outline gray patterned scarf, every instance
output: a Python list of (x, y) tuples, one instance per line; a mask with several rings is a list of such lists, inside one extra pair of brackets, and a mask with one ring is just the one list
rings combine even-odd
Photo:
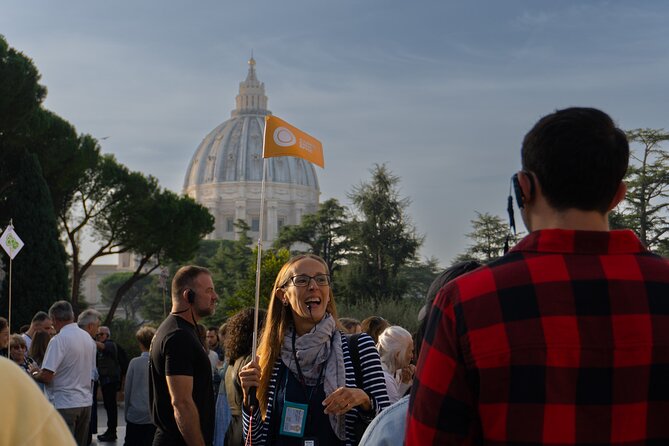
[[(295, 349), (306, 384), (312, 386), (316, 384), (322, 368), (322, 364), (325, 363), (324, 389), (326, 397), (339, 387), (345, 387), (346, 381), (341, 336), (336, 327), (335, 319), (327, 312), (325, 316), (316, 326), (314, 330), (296, 338)], [(299, 375), (293, 356), (292, 338), (294, 328), (290, 327), (284, 335), (281, 353), (281, 358), (284, 364), (297, 376)], [(339, 439), (346, 440), (345, 423), (345, 415), (338, 416), (330, 413), (329, 418), (333, 430)]]

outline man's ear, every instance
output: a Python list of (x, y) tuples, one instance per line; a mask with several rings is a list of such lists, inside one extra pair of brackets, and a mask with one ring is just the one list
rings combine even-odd
[(611, 202), (608, 208), (608, 211), (610, 211), (616, 207), (625, 197), (627, 190), (626, 184), (622, 181), (621, 181)]
[(522, 199), (524, 204), (532, 202), (534, 200), (536, 192), (536, 184), (535, 186), (536, 179), (532, 175), (526, 171), (521, 171), (517, 173), (519, 185), (522, 193)]

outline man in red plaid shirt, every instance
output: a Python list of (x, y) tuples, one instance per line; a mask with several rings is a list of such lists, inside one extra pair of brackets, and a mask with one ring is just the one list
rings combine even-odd
[(569, 108), (543, 117), (523, 139), (522, 169), (514, 178), (522, 215), (530, 234), (504, 257), (458, 279), (441, 289), (432, 308), (411, 395), (406, 436), (406, 445), (486, 444), (547, 445), (613, 445), (669, 444), (669, 261), (647, 251), (631, 230), (609, 231), (608, 214), (624, 197), (626, 188), (622, 180), (628, 167), (629, 147), (624, 134), (605, 113), (595, 109)]

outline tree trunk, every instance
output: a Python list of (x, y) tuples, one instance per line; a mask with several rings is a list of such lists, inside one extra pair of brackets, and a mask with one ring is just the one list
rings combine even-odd
[(118, 288), (115, 294), (114, 299), (103, 324), (104, 325), (109, 326), (113, 319), (115, 313), (124, 295), (136, 282), (147, 276), (152, 272), (159, 267), (159, 263), (146, 272), (141, 272), (143, 268), (152, 256), (142, 258), (142, 259), (131, 277)]

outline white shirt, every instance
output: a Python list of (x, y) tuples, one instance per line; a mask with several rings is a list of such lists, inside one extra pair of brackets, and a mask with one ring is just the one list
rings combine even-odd
[(30, 351), (31, 344), (32, 342), (32, 338), (26, 333), (24, 333), (21, 335), (24, 340), (26, 344), (27, 350)]
[(212, 368), (212, 372), (216, 372), (219, 361), (219, 359), (218, 355), (215, 351), (211, 350), (209, 350), (208, 355)]
[(96, 346), (90, 335), (79, 327), (73, 322), (62, 328), (58, 334), (52, 338), (48, 345), (43, 362), (42, 368), (54, 372), (52, 383), (46, 385), (46, 393), (48, 398), (57, 409), (77, 408), (91, 406), (92, 398), (92, 380), (94, 376), (96, 353)]

